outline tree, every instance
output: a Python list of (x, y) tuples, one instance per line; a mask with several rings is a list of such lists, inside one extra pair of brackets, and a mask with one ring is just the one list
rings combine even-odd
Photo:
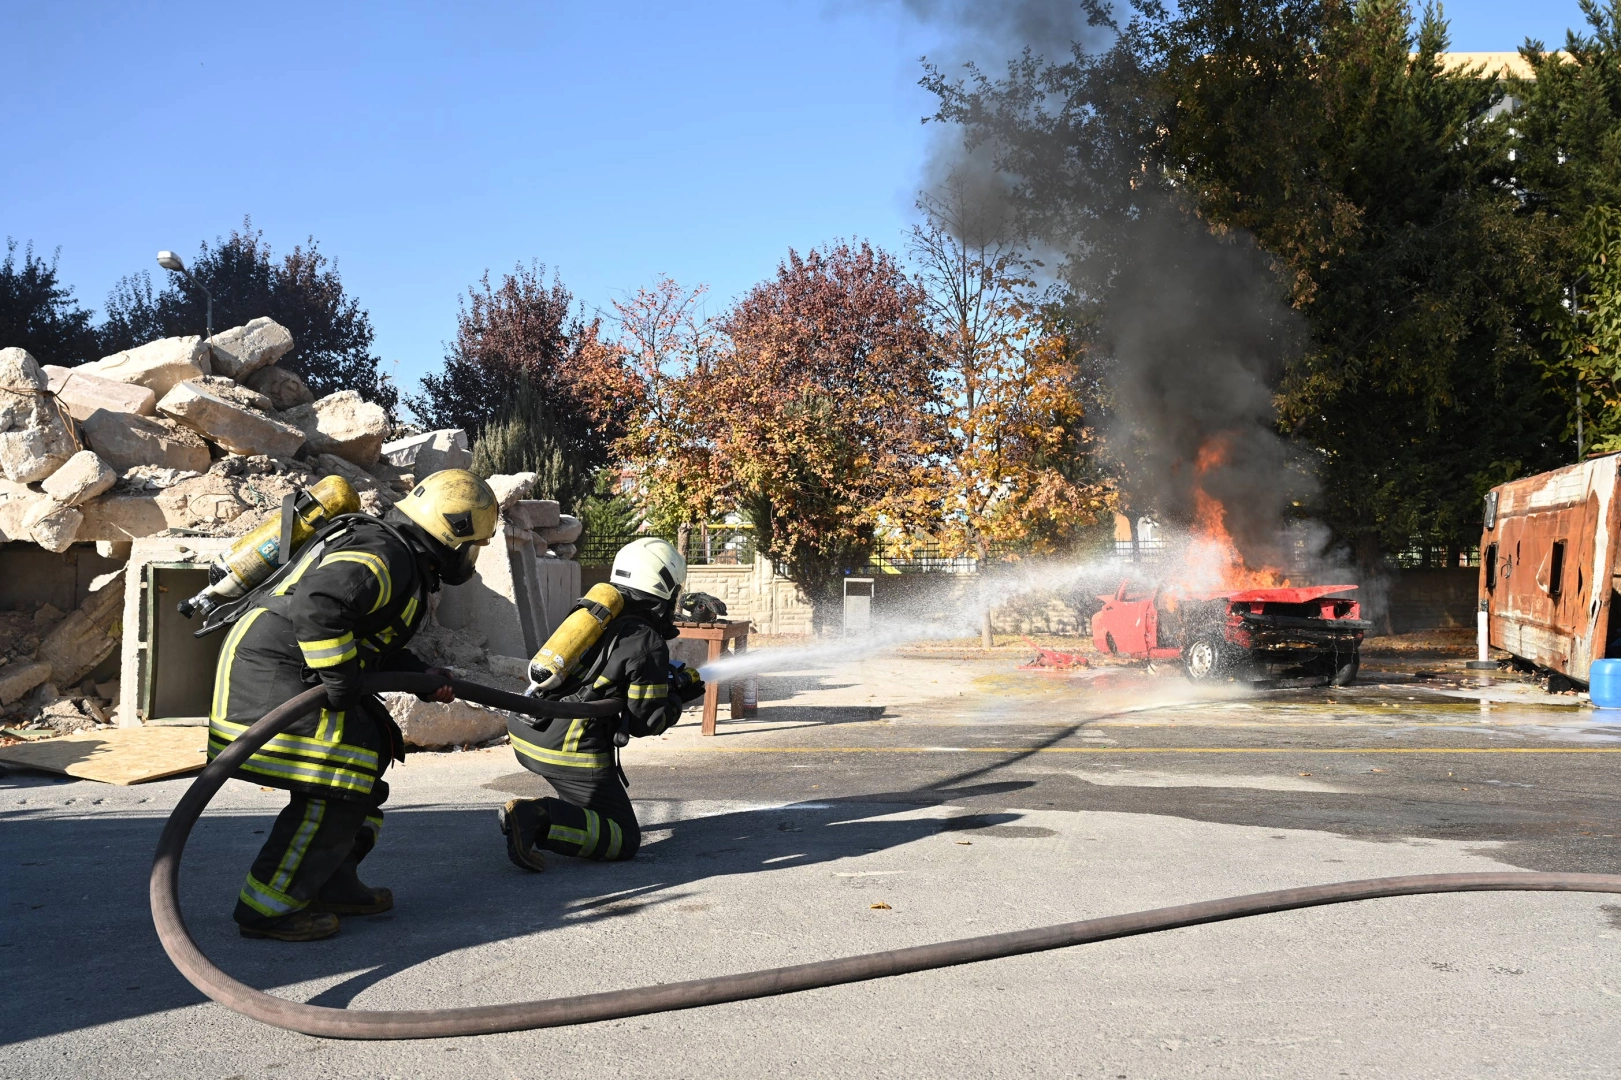
[[(1046, 552), (1094, 519), (1109, 502), (1105, 485), (1078, 483), (1063, 464), (1083, 455), (1085, 417), (1068, 340), (1053, 315), (1034, 304), (1026, 265), (1007, 237), (1009, 226), (996, 201), (976, 197), (962, 171), (952, 173), (938, 191), (919, 200), (926, 220), (913, 228), (912, 243), (941, 357), (939, 409), (946, 441), (942, 459), (931, 473), (932, 484), (918, 492), (938, 504), (942, 520), (937, 530), (946, 556), (971, 552), (985, 567), (996, 543)], [(993, 644), (989, 608), (982, 616), (981, 637), (986, 648)]]
[(492, 420), (486, 424), (473, 445), (473, 471), (485, 478), (496, 474), (537, 473), (534, 496), (557, 500), (566, 511), (574, 511), (593, 489), (592, 463), (585, 459), (591, 448), (578, 446), (559, 422), (552, 407), (529, 372), (521, 372)]
[(841, 576), (868, 560), (878, 526), (906, 526), (933, 519), (904, 494), (924, 481), (930, 459), (940, 451), (938, 424), (931, 410), (938, 393), (932, 371), (936, 357), (923, 291), (904, 274), (891, 256), (864, 243), (841, 243), (801, 255), (791, 250), (774, 277), (752, 288), (721, 321), (732, 347), (716, 356), (704, 375), (703, 424), (710, 433), (713, 465), (724, 491), (755, 525), (758, 547), (810, 599), (817, 628), (825, 626), (839, 597)]
[(648, 519), (659, 531), (673, 535), (684, 552), (692, 525), (705, 529), (722, 502), (725, 485), (715, 454), (714, 418), (710, 414), (712, 370), (729, 346), (714, 322), (701, 313), (706, 287), (687, 289), (662, 275), (651, 288), (643, 288), (624, 300), (613, 301), (620, 333), (616, 345), (623, 366), (613, 373), (605, 369), (592, 388), (598, 399), (628, 402), (622, 435), (615, 444), (616, 453), (631, 465), (638, 478), (642, 503)]
[(527, 459), (533, 467), (560, 454), (555, 469), (547, 465), (558, 488), (547, 490), (569, 502), (590, 492), (590, 476), (610, 460), (609, 447), (621, 432), (626, 403), (594, 391), (598, 382), (619, 370), (620, 358), (599, 338), (599, 322), (572, 314), (573, 297), (555, 275), (548, 286), (543, 265), (519, 266), (493, 287), (487, 272), (460, 304), (457, 333), (440, 374), (423, 377), (423, 394), (408, 398), (407, 405), (427, 426), (466, 429), (477, 444), (489, 437), (483, 460), (511, 465)]
[[(278, 260), (248, 218), (240, 229), (201, 248), (188, 267), (190, 274), (212, 293), (215, 331), (269, 316), (291, 332), (296, 347), (277, 364), (301, 376), (318, 397), (351, 388), (393, 413), (398, 401), (398, 391), (379, 369), (381, 361), (372, 352), (374, 333), (368, 313), (344, 289), (336, 267), (320, 251), (313, 237)], [(106, 320), (99, 330), (102, 353), (113, 353), (162, 337), (204, 334), (206, 326), (206, 297), (172, 274), (156, 294), (146, 271), (121, 279), (109, 297)]]
[[(1036, 237), (1063, 250), (1069, 311), (1088, 353), (1099, 357), (1112, 409), (1132, 406), (1118, 392), (1132, 374), (1106, 329), (1156, 275), (1155, 261), (1196, 263), (1216, 240), (1253, 235), (1278, 279), (1275, 287), (1253, 289), (1265, 360), (1233, 371), (1272, 395), (1240, 410), (1260, 449), (1268, 426), (1289, 440), (1256, 457), (1279, 490), (1293, 472), (1289, 461), (1309, 463), (1317, 484), (1296, 509), (1320, 517), (1369, 564), (1414, 539), (1458, 548), (1478, 537), (1478, 499), (1490, 483), (1555, 462), (1559, 404), (1541, 376), (1553, 347), (1539, 314), (1549, 301), (1550, 256), (1534, 214), (1515, 190), (1511, 121), (1494, 113), (1504, 93), (1492, 78), (1443, 66), (1446, 26), (1432, 10), (1417, 20), (1401, 0), (1189, 0), (1173, 9), (1140, 0), (1107, 49), (1040, 64), (1028, 54), (1001, 79), (947, 80), (931, 69), (924, 83), (941, 96), (940, 118), (962, 124), (968, 141), (992, 147), (997, 165), (1011, 178), (1015, 206)], [(1170, 247), (1145, 244), (1168, 221), (1184, 232), (1186, 241)], [(1289, 348), (1285, 303), (1304, 320), (1304, 344)], [(1225, 283), (1211, 278), (1190, 297), (1201, 304), (1219, 294)], [(1155, 440), (1176, 439), (1183, 425), (1157, 423)], [(1153, 477), (1128, 469), (1128, 498)], [(1166, 288), (1160, 303), (1179, 307), (1183, 296)]]
[(92, 313), (80, 307), (73, 298), (72, 290), (58, 282), (56, 256), (48, 263), (34, 255), (32, 244), (24, 248), (24, 258), (20, 266), (15, 259), (17, 241), (8, 239), (5, 259), (0, 264), (0, 348), (19, 347), (25, 349), (42, 364), (72, 366), (99, 355), (94, 331), (90, 324)]
[(1590, 33), (1569, 32), (1562, 53), (1547, 52), (1540, 42), (1529, 41), (1520, 51), (1531, 68), (1531, 78), (1510, 80), (1506, 91), (1518, 104), (1513, 116), (1516, 186), (1527, 218), (1541, 235), (1549, 285), (1541, 311), (1556, 351), (1542, 359), (1550, 390), (1564, 402), (1560, 441), (1574, 449), (1580, 426), (1585, 447), (1602, 450), (1621, 450), (1621, 275), (1616, 261), (1621, 255), (1621, 46), (1621, 5), (1600, 6), (1588, 0), (1581, 5)]

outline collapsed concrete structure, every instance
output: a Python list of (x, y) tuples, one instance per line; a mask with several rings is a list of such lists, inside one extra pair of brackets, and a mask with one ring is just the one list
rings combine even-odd
[[(220, 635), (198, 641), (173, 606), (205, 582), (207, 564), (238, 537), (279, 512), (284, 496), (326, 475), (340, 474), (356, 487), (364, 511), (381, 515), (428, 473), (473, 463), (467, 433), (457, 430), (422, 432), (394, 427), (384, 409), (350, 389), (317, 399), (297, 374), (277, 365), (296, 345), (287, 329), (265, 317), (213, 336), (165, 338), (76, 367), (41, 366), (24, 349), (0, 348), (0, 722), (12, 726), (44, 723), (63, 732), (104, 724), (205, 723)], [(516, 683), (523, 658), (531, 655), (579, 595), (579, 567), (572, 560), (581, 525), (552, 501), (531, 499), (534, 475), (490, 478), (502, 500), (502, 531), (482, 553), (474, 581), (440, 594), (432, 621), (412, 647), (427, 657), (498, 682)], [(447, 705), (425, 710), (394, 702), (419, 744), (438, 745), (431, 716), (442, 714), (462, 743), (469, 732), (503, 730), (496, 713), (469, 719)]]

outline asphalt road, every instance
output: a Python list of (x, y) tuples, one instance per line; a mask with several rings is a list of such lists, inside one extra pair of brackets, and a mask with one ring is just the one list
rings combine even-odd
[[(183, 880), (188, 921), (206, 951), (244, 981), (321, 1004), (404, 1009), (499, 1002), (679, 980), (1289, 886), (1392, 874), (1516, 868), (1621, 872), (1620, 725), (1520, 684), (1399, 675), (1346, 689), (1196, 692), (1178, 678), (1124, 671), (1055, 675), (944, 654), (893, 657), (761, 677), (761, 716), (703, 740), (692, 725), (631, 747), (625, 758), (648, 841), (634, 862), (603, 866), (554, 857), (547, 874), (527, 875), (506, 862), (492, 812), (506, 797), (543, 791), (506, 748), (414, 757), (396, 772), (383, 840), (363, 876), (394, 888), (399, 906), (313, 946), (242, 941), (229, 920), (230, 900), (283, 795), (233, 780), (192, 839)], [(1621, 897), (1509, 894), (1408, 898), (1297, 912), (778, 998), (567, 1029), (415, 1043), (335, 1043), (261, 1027), (200, 998), (162, 956), (146, 912), (145, 881), (155, 837), (184, 780), (122, 789), (13, 771), (0, 779), (5, 930), (0, 933), (0, 1077), (651, 1076), (1514, 1077), (1615, 1076), (1621, 1035)]]

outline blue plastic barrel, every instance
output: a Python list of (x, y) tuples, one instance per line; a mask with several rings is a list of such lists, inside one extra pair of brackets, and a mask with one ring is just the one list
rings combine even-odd
[(1593, 704), (1601, 708), (1621, 708), (1621, 659), (1600, 659), (1592, 662), (1590, 669), (1590, 697)]

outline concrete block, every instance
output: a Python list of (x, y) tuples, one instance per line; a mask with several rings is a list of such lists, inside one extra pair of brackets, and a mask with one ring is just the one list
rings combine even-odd
[(515, 502), (506, 512), (506, 516), (515, 524), (522, 528), (533, 530), (542, 530), (555, 528), (561, 523), (560, 504), (554, 500), (535, 500), (523, 499)]
[(51, 664), (53, 680), (59, 685), (76, 685), (113, 653), (121, 636), (126, 574), (118, 573), (91, 594), (79, 608), (69, 614), (40, 644), (38, 658)]
[(83, 424), (91, 448), (110, 466), (120, 472), (140, 464), (200, 473), (208, 469), (211, 459), (207, 446), (197, 434), (165, 418), (150, 418), (98, 409)]
[(460, 429), (443, 429), (428, 432), (385, 443), (382, 448), (382, 456), (393, 466), (413, 473), (418, 479), (445, 469), (465, 469), (471, 466), (472, 458), (466, 433)]
[(245, 379), (245, 387), (262, 394), (269, 399), (274, 409), (285, 410), (314, 402), (315, 397), (303, 380), (295, 373), (279, 366), (271, 365), (259, 369)]
[(21, 348), (0, 349), (0, 472), (11, 481), (25, 483), (43, 480), (68, 460), (79, 448), (59, 406), (47, 392), (48, 380), (31, 355)]
[(0, 669), (0, 705), (10, 705), (49, 680), (51, 676), (51, 666), (48, 662), (37, 661), (16, 665), (9, 665)]
[(36, 543), (50, 551), (59, 553), (65, 551), (76, 539), (83, 521), (83, 513), (76, 508), (63, 506), (50, 500), (34, 504), (22, 523), (28, 528), (30, 538)]
[(49, 389), (68, 410), (73, 419), (82, 422), (97, 409), (151, 416), (155, 414), (157, 396), (149, 387), (117, 381), (87, 372), (82, 368), (69, 368), (46, 364), (41, 370), (49, 379)]
[(389, 426), (387, 416), (381, 407), (362, 398), (357, 391), (345, 390), (283, 412), (279, 419), (298, 427), (304, 432), (310, 452), (314, 454), (332, 453), (366, 469), (378, 460)]
[(530, 471), (517, 474), (499, 474), (489, 477), (487, 481), (492, 489), (504, 513), (519, 501), (527, 500), (539, 475)]
[(454, 746), (483, 743), (504, 734), (507, 729), (507, 713), (460, 700), (446, 704), (421, 701), (411, 694), (390, 693), (382, 695), (391, 715), (399, 725), (407, 745), (424, 749), (444, 749)]
[(553, 527), (540, 529), (541, 535), (548, 545), (555, 547), (561, 544), (573, 544), (577, 542), (583, 530), (583, 524), (580, 519), (571, 515), (561, 515), (559, 523)]
[(32, 394), (48, 389), (48, 380), (35, 359), (26, 350), (16, 347), (0, 348), (0, 390)]
[(157, 340), (111, 356), (79, 366), (74, 370), (122, 382), (146, 386), (160, 398), (182, 380), (212, 374), (209, 350), (203, 339), (197, 335)]
[(188, 427), (231, 452), (247, 456), (266, 455), (276, 458), (292, 457), (306, 440), (302, 430), (211, 392), (195, 381), (182, 381), (166, 394), (158, 404), (158, 412)]
[(293, 348), (294, 342), (289, 330), (267, 317), (262, 317), (215, 335), (211, 342), (211, 356), (214, 373), (240, 381), (274, 363)]
[(275, 411), (275, 407), (266, 395), (225, 377), (214, 375), (185, 380), (211, 394), (241, 407), (269, 415)]
[(62, 506), (77, 506), (105, 492), (116, 483), (117, 474), (92, 451), (86, 450), (77, 453), (41, 484), (44, 492)]
[(218, 529), (229, 525), (253, 508), (243, 496), (244, 480), (210, 473), (188, 478), (167, 488), (144, 494), (108, 494), (80, 506), (85, 516), (78, 538), (83, 541), (129, 541), (175, 529)]

